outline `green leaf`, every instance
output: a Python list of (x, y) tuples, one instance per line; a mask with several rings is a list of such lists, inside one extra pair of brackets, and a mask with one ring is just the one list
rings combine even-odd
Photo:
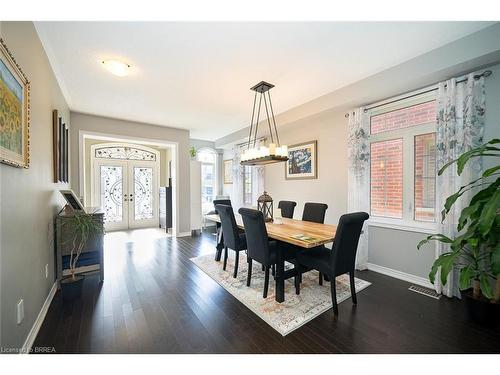
[(483, 172), (482, 177), (487, 177), (491, 175), (497, 171), (498, 170), (500, 170), (500, 165), (493, 167), (488, 169)]
[(494, 296), (493, 295), (492, 289), (490, 283), (490, 278), (484, 273), (483, 272), (480, 276), (480, 286), (482, 294), (487, 298), (490, 299)]
[(417, 249), (419, 250), (422, 246), (431, 241), (437, 241), (445, 243), (449, 243), (449, 244), (453, 243), (453, 240), (446, 236), (442, 234), (435, 234), (429, 236), (423, 240), (420, 241), (417, 245)]
[(500, 209), (500, 190), (496, 190), (491, 198), (485, 205), (480, 216), (478, 224), (478, 228), (480, 232), (483, 236), (486, 236), (490, 230), (495, 219)]
[(464, 208), (461, 213), (457, 227), (458, 231), (461, 231), (465, 226), (466, 225), (469, 218), (472, 214), (476, 213), (480, 207), (480, 202), (476, 202), (476, 203), (470, 206)]
[(470, 286), (471, 279), (474, 277), (473, 272), (470, 266), (468, 267), (462, 268), (460, 272), (459, 284), (459, 288), (462, 290), (468, 289)]
[(441, 274), (440, 272), (442, 286), (443, 284), (444, 286), (447, 282), (447, 278), (453, 267), (456, 257), (456, 253), (448, 253), (442, 255), (443, 259), (442, 263), (441, 264)]

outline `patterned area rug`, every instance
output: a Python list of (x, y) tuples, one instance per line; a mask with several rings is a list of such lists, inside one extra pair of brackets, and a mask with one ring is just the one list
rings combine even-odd
[[(300, 294), (296, 296), (293, 278), (285, 280), (285, 302), (280, 304), (275, 301), (274, 286), (274, 281), (271, 275), (267, 299), (262, 298), (264, 280), (264, 274), (259, 263), (253, 262), (251, 286), (246, 286), (247, 265), (245, 253), (240, 254), (238, 277), (233, 279), (235, 252), (230, 252), (226, 271), (222, 270), (223, 262), (215, 262), (213, 254), (206, 255), (189, 259), (236, 298), (282, 335), (285, 336), (332, 307), (329, 281), (324, 283), (322, 287), (318, 283), (318, 272), (311, 271), (304, 274)], [(349, 275), (343, 275), (336, 279), (337, 296), (338, 304), (350, 298)], [(355, 282), (357, 293), (372, 284), (356, 277)]]

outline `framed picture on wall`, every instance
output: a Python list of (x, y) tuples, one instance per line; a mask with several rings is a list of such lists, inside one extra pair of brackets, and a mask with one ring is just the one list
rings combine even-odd
[(62, 182), (69, 182), (69, 155), (68, 151), (69, 147), (69, 130), (67, 125), (63, 121), (62, 117), (59, 116), (58, 110), (53, 110), (52, 118), (53, 124), (53, 169), (54, 181), (55, 183)]
[(288, 147), (288, 155), (289, 159), (285, 164), (285, 177), (287, 180), (308, 179), (317, 179), (317, 141), (315, 140), (293, 145)]
[(2, 110), (0, 114), (0, 162), (13, 166), (23, 168), (29, 168), (29, 99), (30, 85), (27, 78), (11, 54), (3, 40), (0, 37), (0, 101), (2, 104)]
[(224, 180), (224, 184), (232, 184), (233, 182), (232, 177), (233, 161), (232, 159), (228, 159), (223, 161)]

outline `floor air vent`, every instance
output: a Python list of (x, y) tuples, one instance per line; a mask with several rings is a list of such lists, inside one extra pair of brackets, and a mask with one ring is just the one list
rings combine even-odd
[(438, 299), (438, 301), (441, 297), (441, 295), (437, 293), (433, 290), (419, 286), (418, 286), (413, 285), (409, 287), (409, 290), (415, 292), (429, 297), (434, 299)]

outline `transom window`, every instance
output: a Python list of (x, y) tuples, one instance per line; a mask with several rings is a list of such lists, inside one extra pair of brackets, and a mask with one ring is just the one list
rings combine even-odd
[(370, 175), (370, 208), (372, 217), (393, 220), (428, 222), (435, 222), (436, 212), (436, 134), (436, 104), (434, 92), (398, 102), (396, 106), (379, 108), (370, 112), (370, 152), (371, 156)]
[(111, 147), (105, 146), (107, 147), (96, 147), (94, 153), (95, 158), (108, 159), (116, 159), (135, 160), (139, 160), (156, 161), (156, 156), (154, 153), (138, 148), (126, 146), (115, 146)]

